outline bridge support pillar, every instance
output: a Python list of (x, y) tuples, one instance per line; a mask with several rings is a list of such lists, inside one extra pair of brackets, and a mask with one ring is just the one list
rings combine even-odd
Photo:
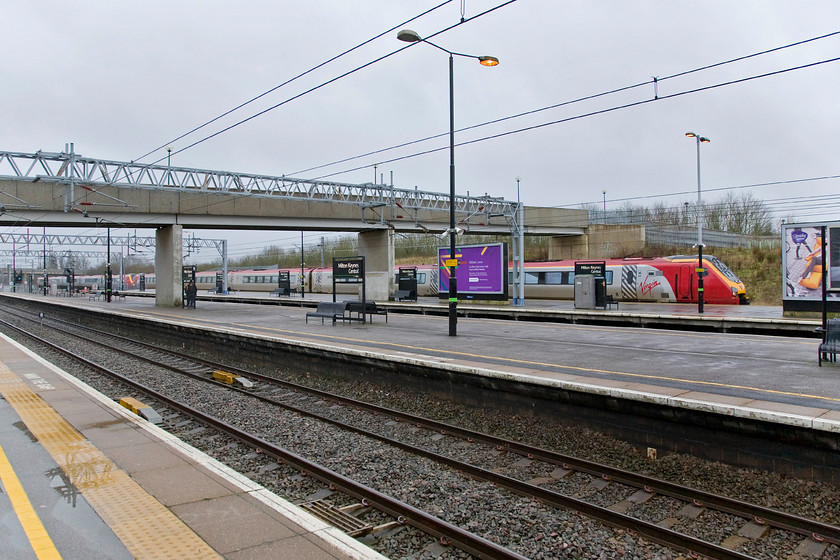
[(183, 302), (183, 293), (181, 283), (183, 225), (174, 225), (156, 229), (155, 272), (156, 291), (155, 298), (155, 305), (162, 307), (181, 307)]
[(366, 295), (367, 300), (387, 301), (393, 292), (394, 266), (394, 233), (392, 229), (360, 232), (358, 238), (359, 254), (365, 257)]

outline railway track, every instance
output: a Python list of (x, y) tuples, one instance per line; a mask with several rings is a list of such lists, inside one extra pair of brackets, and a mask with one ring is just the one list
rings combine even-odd
[[(840, 529), (830, 525), (576, 458), (537, 448), (364, 402), (286, 382), (268, 376), (182, 355), (84, 327), (101, 345), (106, 338), (117, 342), (110, 344), (112, 351), (129, 352), (158, 367), (164, 367), (210, 383), (212, 371), (222, 369), (256, 382), (252, 388), (233, 389), (243, 396), (305, 416), (426, 459), (541, 504), (579, 513), (623, 530), (634, 539), (646, 539), (683, 552), (714, 558), (749, 558), (754, 557), (731, 549), (766, 540), (771, 531), (784, 531), (799, 536), (801, 550), (823, 551), (828, 543), (840, 544)], [(668, 526), (680, 524), (680, 518), (700, 517), (707, 510), (741, 519), (729, 524), (737, 530), (715, 544), (702, 538), (702, 529), (693, 535), (673, 530)], [(264, 439), (249, 434), (235, 434), (237, 438), (261, 449), (269, 449), (284, 461), (306, 471), (297, 456), (284, 456)], [(671, 500), (674, 517), (646, 521), (646, 505), (658, 500)], [(457, 545), (464, 535), (445, 536), (439, 528), (429, 532)], [(471, 545), (461, 545), (462, 549), (483, 558), (493, 557)], [(387, 510), (402, 521), (410, 520), (417, 512), (394, 513), (391, 505)], [(345, 487), (348, 483), (341, 478), (328, 483)], [(586, 500), (574, 496), (589, 492)], [(62, 324), (64, 334), (72, 327)], [(91, 336), (77, 335), (88, 341)], [(173, 408), (184, 405), (169, 403)], [(377, 495), (378, 504), (384, 499)]]

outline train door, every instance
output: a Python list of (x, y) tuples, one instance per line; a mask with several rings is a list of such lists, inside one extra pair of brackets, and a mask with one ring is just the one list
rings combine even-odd
[(691, 267), (687, 265), (681, 265), (680, 267), (677, 285), (677, 301), (690, 301), (692, 294), (692, 282)]

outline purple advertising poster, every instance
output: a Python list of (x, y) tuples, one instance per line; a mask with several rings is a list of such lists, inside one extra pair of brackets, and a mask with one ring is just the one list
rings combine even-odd
[[(458, 264), (456, 269), (457, 289), (459, 296), (468, 299), (479, 299), (483, 297), (490, 299), (507, 298), (507, 261), (504, 243), (493, 244), (460, 246), (456, 247), (456, 257)], [(448, 294), (451, 271), (447, 264), (450, 257), (449, 247), (438, 247), (438, 253), (440, 270), (439, 281), (439, 292), (443, 298)]]

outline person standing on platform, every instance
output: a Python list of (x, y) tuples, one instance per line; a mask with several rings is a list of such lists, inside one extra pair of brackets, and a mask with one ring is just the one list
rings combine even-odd
[(196, 302), (197, 287), (194, 281), (190, 281), (187, 287), (186, 291), (187, 301), (186, 306), (189, 307), (195, 308)]

